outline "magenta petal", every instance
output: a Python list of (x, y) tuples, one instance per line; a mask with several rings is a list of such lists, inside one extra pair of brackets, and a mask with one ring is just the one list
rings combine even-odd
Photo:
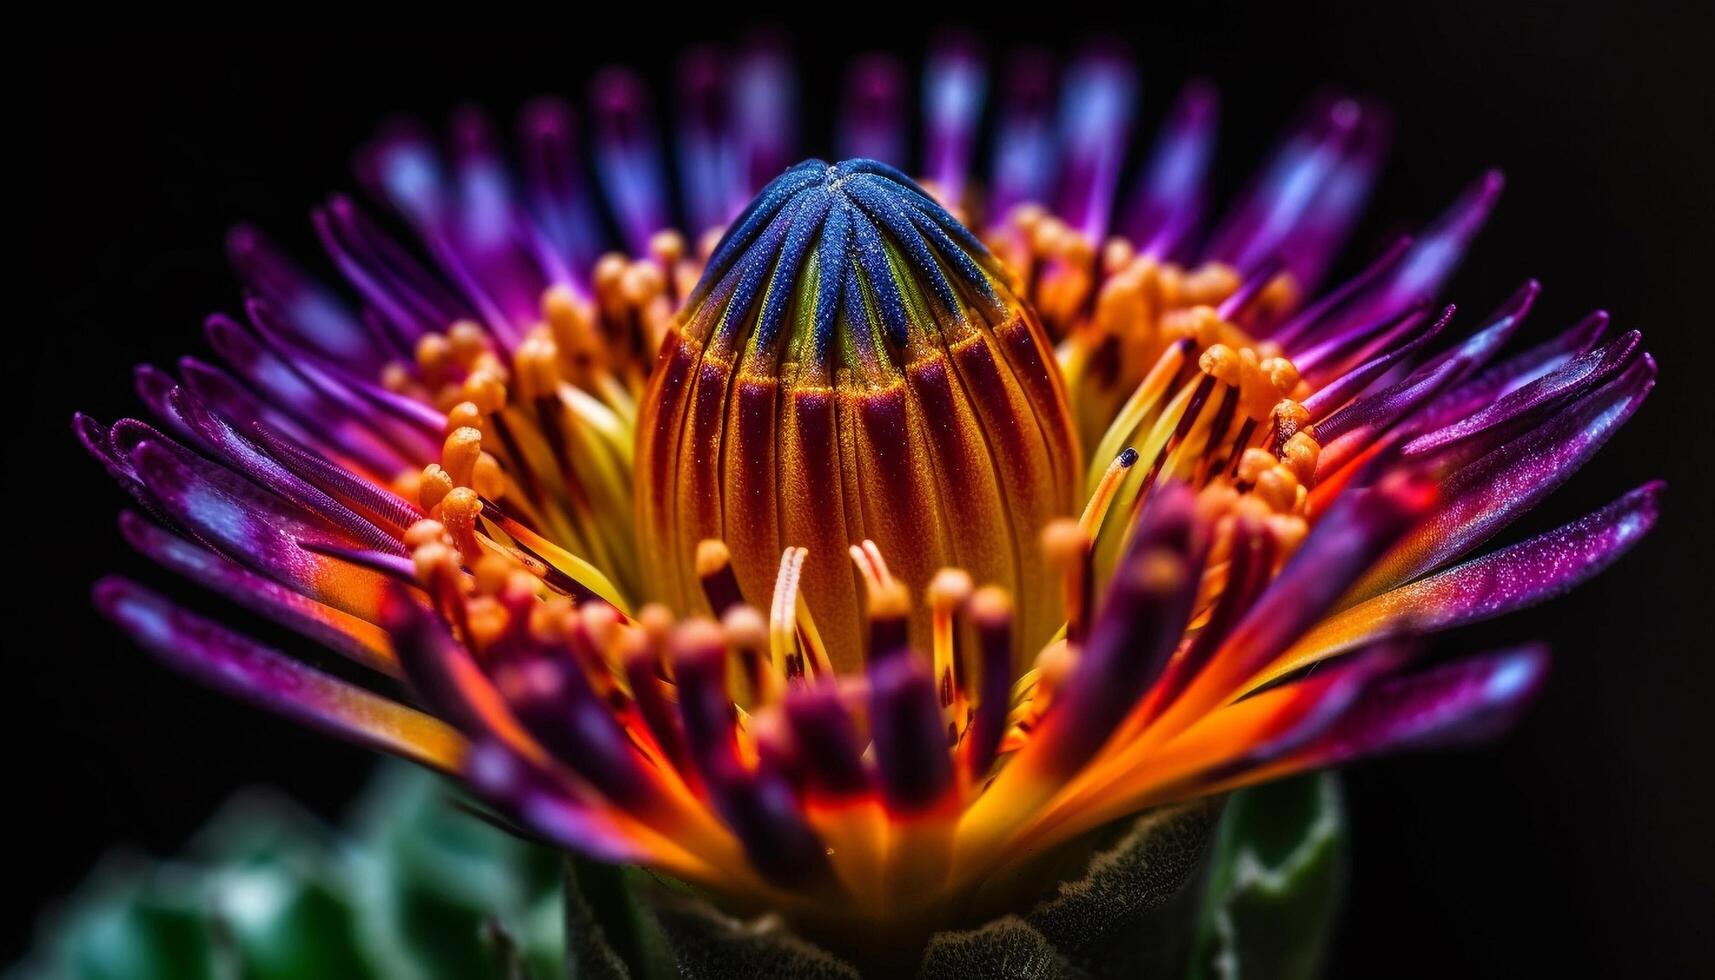
[(1318, 767), (1338, 764), (1377, 753), (1492, 737), (1509, 726), (1542, 685), (1550, 658), (1542, 646), (1528, 647), (1470, 658), (1414, 675), (1381, 681), (1363, 694), (1349, 712), (1293, 760), (1300, 767)]
[(462, 740), (438, 720), (323, 673), (188, 612), (126, 580), (107, 577), (96, 584), (94, 598), (99, 610), (149, 651), (173, 667), (217, 689), (344, 739), (445, 770), (462, 750)]
[[(302, 539), (326, 538), (326, 533), (291, 519), (285, 503), (260, 492), (236, 493), (199, 469), (218, 470), (212, 463), (200, 466), (179, 448), (148, 438), (130, 448), (127, 455), (140, 480), (166, 513), (206, 544), (255, 571), (340, 610), (362, 617), (374, 615), (373, 599), (379, 592), (383, 579), (372, 572), (315, 555), (300, 545)], [(337, 586), (327, 573), (338, 565)]]
[(1604, 347), (1577, 358), (1499, 397), (1485, 407), (1441, 428), (1414, 438), (1403, 447), (1405, 455), (1440, 454), (1458, 445), (1464, 454), (1473, 454), (1493, 448), (1560, 405), (1604, 383), (1630, 364), (1641, 343), (1641, 335), (1633, 330)]
[(1218, 125), (1218, 96), (1212, 84), (1194, 80), (1180, 93), (1154, 145), (1148, 165), (1140, 175), (1131, 202), (1119, 230), (1137, 244), (1140, 253), (1165, 260), (1181, 260), (1180, 252), (1206, 208), (1207, 177)]
[(129, 510), (120, 514), (120, 529), (129, 544), (146, 557), (212, 591), (353, 660), (380, 671), (397, 675), (397, 665), (384, 636), (367, 621), (351, 616), (247, 570), (231, 560), (161, 528)]
[(1608, 326), (1609, 318), (1605, 312), (1597, 311), (1552, 339), (1486, 370), (1440, 396), (1419, 414), (1419, 420), (1426, 430), (1440, 428), (1483, 408), (1497, 399), (1563, 366), (1571, 360), (1595, 349)]
[(488, 738), (476, 741), (467, 756), (462, 775), (478, 794), (508, 815), (515, 815), (527, 829), (541, 835), (549, 843), (600, 861), (618, 864), (644, 863), (650, 857), (603, 813), (569, 796), (553, 777), (526, 762), (496, 739)]
[(403, 555), (404, 549), (395, 536), (384, 531), (301, 478), (242, 436), (187, 390), (178, 387), (168, 396), (168, 404), (178, 418), (188, 427), (231, 468), (358, 542), (376, 550)]
[(1663, 484), (1655, 481), (1634, 490), (1601, 509), (1541, 535), (1475, 559), (1349, 607), (1320, 623), (1295, 647), (1304, 657), (1293, 656), (1295, 664), (1326, 657), (1380, 637), (1402, 632), (1427, 632), (1447, 629), (1503, 615), (1565, 593), (1606, 569), (1647, 534), (1656, 521)]
[(957, 205), (961, 201), (973, 151), (987, 83), (987, 71), (976, 43), (963, 36), (951, 36), (938, 41), (925, 64), (922, 87), (925, 142), (924, 174), (934, 183), (947, 203)]
[(1632, 416), (1654, 386), (1654, 361), (1646, 354), (1618, 377), (1551, 416), (1543, 424), (1454, 472), (1441, 486), (1443, 505), (1347, 597), (1353, 600), (1367, 598), (1434, 569), (1476, 547), (1549, 494), (1583, 464)]
[(229, 232), (227, 239), (228, 258), (249, 291), (281, 310), (296, 336), (325, 357), (336, 359), (370, 372), (378, 370), (386, 357), (359, 318), (332, 292), (306, 274), (255, 228), (240, 225)]

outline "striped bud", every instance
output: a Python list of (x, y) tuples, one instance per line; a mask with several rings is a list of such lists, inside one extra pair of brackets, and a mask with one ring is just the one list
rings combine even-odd
[[(705, 604), (694, 565), (698, 542), (724, 540), (742, 593), (755, 604), (767, 599), (785, 547), (808, 548), (800, 585), (837, 669), (854, 670), (864, 657), (861, 586), (846, 556), (850, 544), (874, 540), (897, 576), (916, 595), (942, 566), (963, 567), (979, 582), (1000, 584), (1018, 597), (1017, 651), (1034, 650), (1060, 625), (1059, 588), (1036, 543), (1049, 519), (1074, 512), (1079, 454), (1061, 379), (1039, 318), (1014, 292), (1004, 269), (975, 236), (901, 172), (861, 158), (832, 166), (812, 159), (773, 180), (730, 227), (664, 344), (643, 405), (638, 438), (638, 524), (649, 589), (682, 611)], [(911, 642), (921, 650), (929, 647), (929, 614), (919, 609), (911, 619)]]

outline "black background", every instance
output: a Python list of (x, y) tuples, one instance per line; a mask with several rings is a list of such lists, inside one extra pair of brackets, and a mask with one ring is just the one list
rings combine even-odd
[[(1710, 400), (1710, 85), (1708, 20), (1630, 3), (1610, 12), (1556, 6), (1496, 13), (1476, 4), (1388, 5), (1321, 16), (1215, 7), (1174, 24), (1151, 14), (1066, 25), (1063, 4), (1001, 20), (885, 16), (845, 3), (789, 28), (799, 54), (805, 139), (822, 154), (841, 68), (850, 54), (885, 47), (915, 61), (939, 23), (963, 23), (989, 39), (991, 54), (1027, 40), (1064, 51), (1090, 35), (1120, 38), (1140, 57), (1145, 132), (1185, 76), (1206, 74), (1223, 90), (1220, 186), (1233, 191), (1307, 94), (1327, 83), (1378, 96), (1398, 109), (1395, 149), (1354, 247), (1428, 216), (1487, 165), (1503, 166), (1510, 180), (1502, 205), (1447, 295), (1473, 312), (1492, 306), (1528, 275), (1545, 282), (1527, 340), (1604, 305), (1622, 329), (1640, 327), (1662, 367), (1657, 393), (1597, 460), (1514, 531), (1539, 531), (1599, 505), (1653, 476), (1669, 480), (1665, 517), (1654, 535), (1607, 574), (1563, 601), (1448, 638), (1444, 652), (1543, 636), (1559, 653), (1546, 693), (1516, 732), (1486, 749), (1372, 762), (1349, 774), (1353, 872), (1333, 970), (1339, 976), (1693, 975), (1710, 969), (1715, 904), (1712, 645), (1708, 642)], [(332, 817), (366, 777), (369, 757), (203, 691), (140, 656), (87, 607), (89, 583), (109, 569), (163, 580), (124, 550), (111, 519), (125, 501), (77, 447), (66, 423), (74, 408), (108, 419), (134, 412), (129, 366), (200, 350), (199, 319), (238, 300), (221, 252), (225, 226), (253, 220), (302, 258), (319, 259), (306, 211), (329, 189), (350, 189), (349, 154), (386, 117), (400, 111), (436, 119), (467, 98), (501, 113), (539, 92), (581, 94), (591, 70), (605, 63), (633, 63), (663, 88), (685, 43), (740, 38), (745, 22), (689, 23), (663, 8), (648, 25), (524, 20), (506, 34), (459, 30), (447, 36), (243, 33), (222, 39), (135, 37), (34, 47), (22, 133), (10, 152), (33, 172), (10, 187), (26, 218), (8, 294), (6, 508), (12, 548), (4, 710), (8, 786), (3, 961), (22, 951), (37, 908), (68, 891), (110, 846), (170, 854), (236, 786), (270, 782)]]

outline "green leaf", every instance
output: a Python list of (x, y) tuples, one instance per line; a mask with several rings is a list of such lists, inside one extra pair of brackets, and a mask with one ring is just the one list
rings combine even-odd
[(385, 978), (493, 977), (550, 980), (566, 976), (559, 855), (498, 830), (454, 805), (440, 779), (413, 768), (386, 767), (358, 807), (354, 833), (339, 835), (276, 794), (246, 792), (227, 805), (177, 860), (112, 859), (43, 923), (31, 960), (12, 971), (20, 977), (86, 977), (98, 980), (140, 980), (239, 976), (261, 980), (302, 977)]
[(1318, 773), (1235, 793), (1218, 832), (1191, 974), (1197, 980), (1296, 980), (1317, 975), (1331, 935), (1343, 880), (1345, 822), (1337, 779), (1332, 773)]
[(56, 950), (65, 974), (95, 980), (169, 980), (182, 977), (191, 980), (215, 977), (215, 950), (206, 918), (194, 904), (174, 900), (172, 896), (139, 891), (126, 894), (115, 891), (68, 914)]

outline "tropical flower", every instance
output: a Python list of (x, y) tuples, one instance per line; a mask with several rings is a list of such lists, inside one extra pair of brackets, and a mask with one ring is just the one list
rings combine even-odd
[(854, 67), (837, 131), (842, 163), (796, 163), (792, 82), (778, 48), (687, 58), (670, 155), (638, 77), (618, 69), (596, 77), (587, 128), (555, 100), (523, 111), (513, 167), (485, 116), (459, 111), (445, 148), (409, 125), (387, 130), (361, 154), (361, 181), (415, 236), (405, 242), (343, 195), (315, 210), (315, 224), (343, 284), (324, 286), (247, 227), (230, 237), (246, 313), (206, 323), (219, 364), (185, 358), (176, 377), (144, 366), (136, 386), (157, 422), (75, 420), (78, 436), (143, 509), (120, 520), (128, 541), (157, 562), (357, 662), (336, 677), (118, 579), (97, 585), (98, 607), (156, 655), (225, 691), (456, 777), (505, 820), (583, 856), (656, 868), (741, 907), (773, 909), (814, 934), (908, 935), (1004, 909), (1051, 879), (1055, 856), (1118, 817), (1372, 754), (1488, 733), (1512, 718), (1542, 682), (1547, 655), (1534, 645), (1412, 670), (1413, 637), (1514, 610), (1569, 588), (1611, 562), (1653, 524), (1659, 487), (1652, 483), (1567, 526), (1481, 556), (1467, 557), (1582, 465), (1639, 406), (1656, 371), (1636, 332), (1612, 336), (1603, 313), (1518, 353), (1505, 353), (1538, 292), (1534, 281), (1477, 318), (1433, 301), (1501, 193), (1499, 174), (1484, 174), (1417, 234), (1391, 243), (1344, 283), (1325, 282), (1381, 164), (1389, 126), (1381, 107), (1340, 94), (1315, 99), (1247, 189), (1213, 221), (1206, 187), (1218, 116), (1207, 84), (1184, 89), (1138, 174), (1124, 172), (1138, 85), (1132, 65), (1105, 49), (1079, 56), (1062, 76), (1026, 56), (998, 76), (992, 160), (981, 182), (973, 166), (989, 76), (971, 48), (939, 47), (923, 70), (921, 182), (905, 175), (905, 72), (884, 57)]

